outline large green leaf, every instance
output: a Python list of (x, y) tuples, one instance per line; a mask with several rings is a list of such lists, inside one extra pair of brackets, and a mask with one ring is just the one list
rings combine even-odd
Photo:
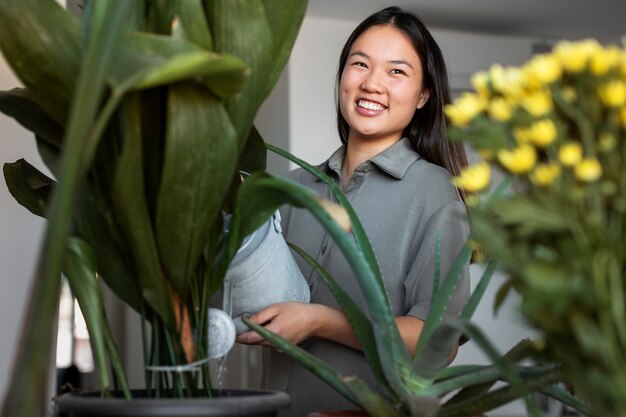
[(239, 149), (243, 148), (249, 131), (259, 106), (269, 93), (267, 86), (270, 72), (274, 58), (272, 35), (268, 20), (262, 0), (233, 1), (229, 0), (205, 0), (204, 3), (210, 28), (212, 31), (216, 52), (232, 54), (241, 58), (248, 64), (252, 72), (249, 80), (240, 95), (228, 100), (226, 106), (237, 132), (239, 145)]
[(189, 280), (195, 271), (210, 230), (221, 210), (224, 199), (237, 166), (237, 146), (231, 121), (221, 102), (196, 84), (184, 84), (171, 87), (168, 99), (167, 132), (163, 168), (156, 213), (156, 236), (162, 261), (174, 286), (183, 296), (189, 288)]
[(27, 89), (21, 88), (17, 88), (7, 91), (0, 91), (0, 111), (13, 118), (21, 125), (49, 143), (60, 145), (64, 132), (64, 128), (45, 112), (41, 106), (34, 101)]
[(206, 50), (188, 41), (160, 35), (141, 33), (133, 33), (128, 35), (120, 49), (120, 57), (112, 71), (110, 80), (114, 88), (123, 92), (132, 89), (143, 89), (172, 83), (178, 81), (200, 77), (204, 82), (215, 94), (225, 97), (239, 92), (247, 79), (248, 71), (248, 66), (243, 60), (235, 56), (226, 54), (217, 54)]
[(273, 60), (271, 67), (267, 84), (267, 94), (269, 94), (278, 80), (288, 59), (307, 8), (308, 0), (292, 0), (288, 1), (280, 0), (262, 0), (265, 10), (272, 36), (273, 44), (272, 56)]
[(140, 119), (141, 115), (140, 100), (137, 94), (131, 94), (126, 105), (125, 137), (124, 146), (115, 177), (113, 193), (113, 207), (115, 216), (124, 234), (128, 240), (134, 259), (142, 295), (147, 302), (161, 317), (165, 323), (174, 328), (173, 310), (167, 280), (163, 273), (148, 209), (145, 198), (142, 164), (142, 136)]
[(23, 84), (28, 88), (31, 95), (57, 122), (64, 124), (67, 118), (77, 78), (81, 54), (79, 47), (79, 23), (63, 9), (56, 1), (50, 0), (37, 1), (3, 0), (0, 4), (0, 22), (4, 22), (0, 27), (0, 48), (5, 58)]
[[(121, 370), (121, 361), (117, 349), (109, 350), (109, 346), (114, 347), (115, 343), (111, 340), (107, 340), (111, 335), (105, 313), (103, 298), (98, 282), (97, 276), (96, 255), (92, 247), (80, 239), (71, 237), (68, 242), (68, 251), (63, 270), (68, 280), (72, 294), (76, 297), (84, 317), (89, 333), (89, 338), (94, 358), (94, 362), (97, 369), (103, 395), (109, 396), (110, 383), (108, 373), (108, 365), (109, 359), (118, 365), (113, 368)], [(125, 396), (130, 399), (130, 394), (124, 373), (116, 373), (118, 381), (124, 389)]]

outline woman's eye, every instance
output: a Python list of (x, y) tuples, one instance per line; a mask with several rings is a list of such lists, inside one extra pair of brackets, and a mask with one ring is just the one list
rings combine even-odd
[(393, 69), (389, 72), (392, 74), (397, 75), (402, 75), (406, 73), (402, 70), (398, 69)]
[(361, 62), (355, 62), (351, 65), (362, 67), (365, 68), (367, 67), (365, 63)]

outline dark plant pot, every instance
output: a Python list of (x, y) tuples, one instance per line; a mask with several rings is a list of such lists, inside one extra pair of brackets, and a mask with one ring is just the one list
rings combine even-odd
[(118, 397), (112, 398), (101, 398), (99, 393), (77, 394), (65, 394), (54, 399), (56, 417), (150, 417), (154, 416), (187, 417), (239, 416), (244, 417), (275, 417), (279, 415), (279, 411), (287, 408), (290, 404), (289, 396), (285, 393), (277, 391), (229, 390), (223, 390), (212, 398), (164, 398), (160, 399), (146, 398), (144, 390), (133, 390), (133, 400), (127, 400)]
[(362, 410), (333, 410), (331, 411), (315, 412), (308, 414), (308, 417), (349, 417), (347, 416), (354, 417), (369, 417), (369, 414)]

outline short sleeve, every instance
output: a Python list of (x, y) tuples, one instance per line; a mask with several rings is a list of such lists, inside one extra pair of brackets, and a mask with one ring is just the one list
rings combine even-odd
[[(465, 207), (461, 202), (456, 201), (444, 205), (433, 214), (428, 221), (416, 256), (410, 268), (404, 283), (405, 289), (405, 309), (408, 315), (425, 320), (430, 309), (434, 279), (436, 246), (437, 233), (440, 233), (441, 250), (440, 277), (440, 283), (442, 283), (469, 236), (469, 228), (467, 223)], [(469, 296), (470, 288), (468, 263), (461, 276), (454, 292), (450, 300), (444, 317), (449, 319), (458, 317)]]

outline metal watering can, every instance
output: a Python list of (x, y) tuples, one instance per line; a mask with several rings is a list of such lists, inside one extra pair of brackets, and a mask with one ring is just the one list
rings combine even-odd
[[(245, 314), (251, 314), (259, 311), (272, 304), (290, 301), (295, 301), (307, 303), (310, 301), (310, 290), (307, 282), (300, 271), (282, 234), (280, 223), (280, 214), (278, 210), (261, 227), (246, 237), (232, 261), (225, 277), (223, 289), (223, 311), (211, 308), (209, 334), (209, 352), (212, 357), (224, 356), (233, 347), (235, 335), (249, 330), (241, 318)], [(229, 218), (225, 218), (225, 229), (229, 227)]]

